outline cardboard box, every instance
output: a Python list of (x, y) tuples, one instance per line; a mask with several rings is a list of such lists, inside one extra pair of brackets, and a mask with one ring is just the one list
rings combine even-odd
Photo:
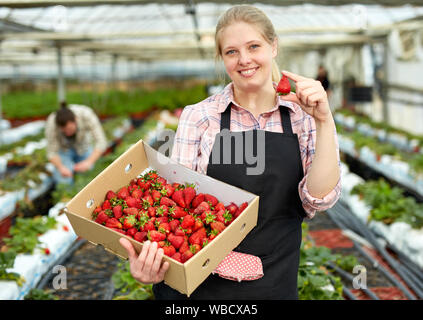
[(108, 190), (116, 191), (144, 172), (154, 169), (171, 183), (175, 182), (184, 183), (195, 183), (197, 192), (214, 194), (220, 201), (227, 205), (232, 201), (239, 205), (244, 202), (249, 202), (248, 206), (241, 215), (216, 238), (184, 264), (178, 262), (166, 256), (163, 258), (171, 263), (164, 280), (167, 285), (188, 296), (201, 284), (231, 250), (235, 248), (255, 226), (257, 222), (259, 197), (253, 194), (194, 171), (179, 164), (153, 149), (147, 144), (140, 140), (117, 159), (84, 188), (67, 204), (65, 211), (70, 222), (77, 235), (88, 240), (93, 244), (102, 245), (106, 250), (127, 260), (127, 252), (119, 243), (120, 237), (127, 237), (139, 253), (143, 245), (133, 239), (92, 221), (91, 216), (94, 209), (103, 202)]

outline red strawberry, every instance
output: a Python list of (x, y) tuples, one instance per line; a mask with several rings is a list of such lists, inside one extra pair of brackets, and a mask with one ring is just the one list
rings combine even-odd
[(225, 207), (223, 203), (221, 202), (219, 202), (215, 207), (215, 211), (224, 210), (225, 210)]
[(160, 205), (166, 205), (168, 207), (172, 207), (176, 206), (176, 203), (174, 201), (167, 197), (162, 197), (160, 201)]
[(193, 225), (192, 229), (194, 232), (203, 227), (204, 225), (200, 218), (196, 218), (195, 220), (194, 227)]
[(165, 245), (163, 248), (164, 254), (170, 257), (174, 255), (176, 252), (175, 247), (172, 245)]
[(291, 91), (291, 87), (287, 76), (282, 75), (282, 77), (278, 84), (276, 91), (278, 94), (279, 95), (286, 95), (290, 93)]
[(211, 206), (215, 207), (218, 203), (219, 202), (217, 198), (212, 195), (208, 194), (205, 194), (205, 200), (206, 202), (210, 202), (211, 204)]
[(182, 263), (185, 263), (187, 261), (194, 255), (191, 250), (187, 250), (182, 254), (181, 259)]
[(112, 228), (110, 229), (120, 233), (124, 235), (126, 235), (126, 232), (124, 230), (116, 228)]
[(203, 239), (207, 237), (206, 229), (204, 228), (202, 228), (198, 230), (189, 237), (189, 243), (192, 244), (202, 244)]
[[(202, 249), (202, 243), (201, 245), (199, 244), (192, 244), (190, 248), (191, 250), (194, 254), (198, 252)], [(206, 241), (206, 238), (205, 239)]]
[(181, 186), (182, 185), (176, 182), (171, 184), (173, 185), (172, 186), (175, 190), (180, 188)]
[(208, 225), (209, 224), (216, 221), (216, 216), (213, 212), (208, 210), (209, 211), (204, 211), (201, 215), (201, 219), (203, 223)]
[(138, 232), (134, 235), (134, 239), (137, 241), (142, 242), (147, 238), (147, 232)]
[(102, 209), (105, 210), (110, 209), (112, 208), (111, 204), (109, 200), (105, 200), (102, 205)]
[(154, 201), (151, 195), (144, 195), (144, 197), (142, 198), (144, 202), (146, 202), (150, 205), (148, 206), (152, 206), (154, 205)]
[(165, 178), (159, 176), (158, 178), (157, 176), (156, 183), (162, 184), (161, 185), (163, 186), (167, 184), (167, 182)]
[(109, 190), (106, 194), (106, 200), (109, 200), (113, 198), (117, 197), (116, 193), (111, 190)]
[(234, 217), (238, 209), (238, 207), (235, 203), (231, 202), (230, 205), (229, 204), (226, 208), (233, 217)]
[(174, 232), (175, 232), (175, 231), (179, 226), (180, 225), (180, 221), (176, 219), (175, 219), (171, 221), (170, 220), (169, 224), (171, 228), (171, 231)]
[(168, 207), (166, 205), (162, 205), (156, 208), (156, 215), (159, 216), (163, 216), (167, 217), (168, 215)]
[(146, 210), (148, 211), (148, 215), (151, 217), (155, 217), (156, 215), (156, 207), (150, 207)]
[(169, 208), (169, 215), (175, 219), (178, 219), (187, 215), (187, 212), (180, 207), (179, 206), (175, 206), (177, 207)]
[(127, 208), (123, 209), (123, 213), (126, 215), (138, 215), (138, 209), (136, 208), (131, 207), (133, 208)]
[(185, 215), (182, 219), (181, 226), (184, 230), (185, 229), (192, 227), (195, 223), (195, 218), (191, 215)]
[(185, 236), (185, 233), (182, 228), (178, 227), (174, 232), (176, 236)]
[(94, 209), (93, 214), (96, 214), (102, 211), (102, 210), (101, 206), (97, 206), (95, 210)]
[(184, 198), (183, 190), (177, 190), (173, 193), (172, 197), (172, 201), (173, 199), (180, 207), (185, 208), (186, 206), (186, 204)]
[(126, 203), (128, 207), (132, 207), (134, 208), (141, 209), (142, 207), (142, 203), (140, 199), (135, 198), (131, 197), (127, 197), (126, 199)]
[(204, 200), (205, 202), (205, 197), (203, 193), (198, 194), (195, 198), (194, 198), (192, 202), (192, 206), (193, 208), (197, 208), (199, 204), (203, 202)]
[(171, 233), (168, 236), (168, 241), (177, 249), (179, 249), (185, 241), (183, 236), (177, 236)]
[(68, 226), (63, 226), (63, 230), (67, 232), (69, 231), (69, 230)]
[(116, 218), (111, 218), (106, 221), (106, 227), (111, 228), (123, 229), (122, 228), (123, 226), (122, 225)]
[(182, 259), (180, 258), (182, 258), (182, 254), (180, 252), (176, 252), (171, 258), (181, 263), (182, 263)]
[(125, 229), (129, 229), (133, 228), (137, 220), (135, 215), (130, 215), (126, 217), (125, 217), (123, 221), (123, 228)]
[(218, 222), (212, 222), (210, 225), (212, 230), (217, 231), (219, 233), (223, 231), (226, 227), (224, 224), (225, 223), (220, 222), (216, 221)]
[(145, 223), (141, 226), (140, 230), (143, 231), (147, 232), (150, 231), (155, 230), (155, 227), (153, 222), (151, 221), (149, 221)]
[(161, 194), (158, 190), (153, 190), (151, 194), (152, 197), (154, 201), (155, 202), (159, 201), (162, 195)]
[(126, 235), (127, 235), (133, 238), (138, 231), (134, 226), (133, 228), (129, 228), (126, 233)]
[(156, 222), (159, 224), (164, 223), (168, 223), (168, 217), (156, 217)]
[(234, 218), (238, 217), (244, 210), (248, 205), (248, 204), (249, 203), (245, 202), (241, 204), (238, 209), (236, 213), (235, 212), (235, 216)]
[(137, 188), (138, 189), (134, 189), (131, 194), (132, 197), (137, 199), (141, 199), (143, 195), (143, 191), (142, 190)]
[(169, 224), (170, 223), (165, 222), (161, 222), (163, 223), (160, 223), (157, 229), (160, 232), (167, 234), (169, 234), (171, 230), (171, 228)]
[(112, 208), (113, 212), (115, 218), (117, 219), (121, 218), (123, 213), (122, 210), (122, 206), (120, 205), (118, 205)]
[(216, 215), (216, 220), (225, 224), (225, 225), (229, 225), (232, 222), (233, 218), (232, 214), (230, 214), (228, 210), (223, 209), (223, 210), (218, 211)]
[(194, 188), (192, 186), (187, 186), (183, 191), (182, 190), (185, 204), (185, 206), (188, 208), (193, 200), (196, 196), (196, 192)]
[(103, 211), (101, 211), (97, 216), (96, 220), (94, 221), (100, 224), (102, 224), (106, 222), (109, 218), (109, 216)]
[(171, 184), (167, 184), (163, 187), (162, 194), (167, 197), (171, 197), (173, 194), (175, 189), (173, 188)]
[(44, 250), (44, 254), (49, 255), (50, 254), (50, 250), (48, 248), (44, 248), (43, 252)]
[(199, 215), (203, 213), (205, 211), (210, 210), (210, 205), (206, 202), (204, 201), (202, 202), (198, 205), (194, 211), (195, 216), (196, 215)]
[(162, 241), (166, 239), (166, 235), (164, 233), (154, 230), (150, 230), (147, 236), (150, 241), (154, 241), (157, 242)]
[(179, 252), (183, 253), (184, 252), (187, 250), (189, 250), (189, 245), (188, 241), (184, 239), (184, 241), (180, 247), (179, 250)]
[(123, 187), (118, 191), (117, 196), (117, 197), (121, 199), (125, 199), (125, 198), (130, 196), (129, 192), (127, 187)]

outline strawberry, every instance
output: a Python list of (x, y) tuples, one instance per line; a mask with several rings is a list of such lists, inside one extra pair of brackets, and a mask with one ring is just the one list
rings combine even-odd
[(170, 257), (174, 255), (176, 252), (176, 250), (174, 246), (172, 245), (165, 245), (163, 248), (164, 254)]
[(161, 198), (162, 195), (161, 194), (158, 190), (153, 190), (151, 194), (152, 197), (154, 202), (158, 202)]
[(156, 221), (154, 222), (157, 222), (159, 224), (164, 223), (168, 223), (169, 221), (168, 222), (168, 217), (156, 217)]
[(130, 215), (124, 218), (123, 219), (123, 228), (127, 230), (128, 229), (134, 228), (134, 226), (137, 220), (135, 215)]
[(218, 211), (216, 215), (216, 220), (225, 224), (225, 225), (229, 225), (232, 222), (233, 218), (232, 214), (230, 214), (228, 210), (223, 209), (223, 210)]
[(215, 207), (218, 203), (219, 202), (217, 198), (212, 195), (208, 194), (205, 194), (205, 200), (206, 202), (210, 202), (212, 207)]
[(201, 219), (204, 224), (209, 224), (216, 221), (216, 216), (213, 212), (208, 210), (209, 211), (204, 211), (201, 215)]
[(175, 254), (171, 256), (171, 258), (181, 263), (182, 263), (182, 256), (180, 252), (176, 252)]
[(185, 205), (187, 207), (189, 207), (191, 203), (196, 196), (196, 192), (193, 186), (191, 185), (189, 185), (182, 191), (184, 199)]
[(123, 213), (126, 215), (138, 215), (138, 209), (136, 208), (131, 207), (133, 208), (127, 208), (123, 209)]
[(101, 206), (97, 206), (95, 210), (93, 211), (93, 215), (97, 214), (102, 211), (102, 210)]
[(169, 209), (169, 215), (175, 219), (178, 219), (183, 217), (188, 214), (187, 213), (187, 212), (182, 209), (181, 207), (177, 206), (176, 207), (170, 208)]
[(182, 263), (185, 263), (187, 261), (194, 255), (191, 250), (187, 250), (182, 254), (181, 259)]
[(194, 232), (203, 227), (204, 225), (200, 218), (196, 218), (195, 221), (194, 225), (193, 225), (192, 229)]
[(217, 231), (219, 233), (223, 231), (226, 227), (224, 224), (224, 223), (217, 221), (218, 222), (213, 222), (210, 224), (212, 231)]
[(126, 199), (126, 203), (128, 207), (132, 207), (134, 208), (141, 209), (142, 207), (142, 203), (140, 199), (135, 198), (131, 197), (127, 197)]
[(198, 252), (202, 249), (202, 243), (201, 245), (199, 244), (194, 244), (190, 246), (190, 249), (194, 254)]
[(102, 205), (101, 208), (102, 206), (102, 210), (112, 209), (110, 208), (112, 208), (111, 204), (109, 200), (105, 200)]
[(141, 226), (140, 230), (143, 231), (147, 232), (150, 231), (155, 230), (155, 227), (153, 222), (151, 221), (149, 221), (145, 223), (141, 225)]
[(69, 231), (69, 227), (67, 226), (63, 226), (63, 230), (67, 232)]
[(201, 228), (192, 234), (189, 238), (189, 243), (192, 244), (201, 244), (203, 239), (207, 237), (206, 229), (205, 228)]
[(244, 210), (248, 205), (248, 204), (249, 203), (245, 202), (241, 204), (238, 209), (236, 213), (235, 214), (235, 218), (239, 216)]
[(291, 91), (291, 87), (287, 76), (282, 75), (282, 77), (279, 82), (277, 87), (276, 91), (278, 95), (286, 95), (290, 93)]
[(124, 230), (117, 228), (111, 228), (111, 229), (124, 235), (126, 235), (126, 232)]
[(125, 199), (125, 198), (130, 196), (129, 192), (127, 187), (123, 187), (118, 191), (117, 196), (117, 197), (121, 199)]
[(113, 207), (112, 212), (113, 210), (114, 217), (117, 219), (121, 218), (123, 213), (122, 210), (122, 206), (120, 205), (116, 205), (118, 206)]
[(194, 198), (192, 202), (192, 206), (193, 208), (197, 208), (199, 204), (203, 202), (204, 200), (205, 202), (205, 197), (203, 193), (198, 194), (195, 198)]
[(184, 230), (185, 229), (192, 227), (195, 223), (195, 218), (191, 215), (185, 215), (182, 219), (181, 226)]
[(230, 205), (229, 204), (226, 208), (233, 217), (234, 217), (238, 209), (238, 207), (235, 203), (231, 202)]
[(183, 253), (184, 252), (187, 250), (189, 250), (189, 245), (188, 241), (184, 239), (184, 241), (180, 247), (179, 250), (179, 252)]
[(111, 190), (109, 190), (106, 194), (106, 200), (111, 200), (113, 198), (117, 197), (116, 193)]
[(162, 184), (161, 185), (163, 186), (167, 184), (167, 182), (165, 178), (159, 176), (158, 178), (157, 176), (156, 183)]
[(151, 195), (144, 195), (144, 197), (142, 199), (143, 201), (148, 203), (150, 205), (148, 206), (152, 206), (154, 205), (154, 201)]
[(132, 197), (137, 199), (141, 199), (143, 195), (143, 191), (142, 190), (137, 188), (138, 189), (134, 189), (131, 194)]
[(175, 189), (173, 188), (171, 184), (166, 184), (163, 188), (161, 192), (163, 196), (170, 197), (173, 195)]
[(173, 199), (180, 207), (185, 208), (186, 206), (186, 204), (184, 198), (183, 190), (177, 190), (173, 193), (172, 197), (172, 201)]
[(134, 238), (136, 241), (143, 242), (147, 237), (147, 232), (137, 232), (136, 234), (135, 232)]
[(183, 236), (177, 236), (171, 233), (168, 236), (168, 241), (177, 249), (179, 249), (185, 241)]
[(176, 182), (174, 183), (172, 183), (172, 187), (176, 190), (176, 189), (180, 189), (181, 188), (181, 184), (180, 184)]
[(111, 228), (113, 228), (122, 229), (123, 226), (122, 225), (116, 218), (109, 218), (106, 222), (106, 227)]
[(144, 179), (146, 180), (155, 181), (158, 177), (158, 176), (155, 170), (152, 170), (150, 171), (144, 175)]
[(210, 205), (206, 202), (204, 201), (202, 202), (198, 205), (194, 211), (195, 216), (196, 215), (199, 215), (203, 213), (205, 211), (210, 210)]
[(106, 222), (109, 218), (109, 216), (104, 212), (106, 211), (101, 211), (97, 216), (96, 220), (94, 221), (100, 224), (102, 224)]
[(150, 207), (146, 210), (148, 211), (148, 215), (151, 217), (155, 217), (156, 215), (156, 209), (157, 211), (156, 207)]
[(169, 223), (165, 222), (161, 222), (163, 223), (160, 223), (157, 229), (160, 232), (167, 234), (169, 234), (171, 230)]
[(163, 216), (167, 217), (168, 215), (168, 207), (166, 205), (162, 205), (156, 208), (156, 215), (159, 216)]
[(180, 223), (181, 222), (177, 219), (175, 219), (171, 221), (170, 220), (169, 224), (171, 228), (171, 231), (174, 232), (175, 232), (175, 230), (179, 227)]
[(177, 236), (185, 236), (185, 233), (183, 229), (179, 227), (174, 231), (174, 234)]
[(166, 205), (168, 207), (172, 207), (176, 206), (176, 203), (174, 201), (167, 197), (162, 197), (160, 201), (160, 205)]
[(50, 250), (48, 248), (44, 248), (43, 252), (44, 250), (44, 254), (49, 255), (50, 254)]
[(223, 203), (221, 202), (219, 202), (215, 207), (215, 211), (217, 211), (217, 212), (221, 210), (225, 210), (225, 207)]
[(134, 227), (133, 228), (129, 228), (126, 233), (126, 235), (130, 236), (130, 237), (134, 238), (135, 234), (139, 231)]
[(149, 230), (147, 236), (150, 241), (154, 241), (157, 242), (162, 241), (166, 239), (166, 235), (164, 233), (154, 230)]

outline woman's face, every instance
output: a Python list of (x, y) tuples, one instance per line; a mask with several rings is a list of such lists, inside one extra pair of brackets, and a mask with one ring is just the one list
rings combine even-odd
[(220, 40), (221, 54), (227, 73), (232, 80), (236, 88), (243, 91), (255, 91), (270, 83), (271, 85), (272, 63), (272, 58), (276, 57), (277, 53), (277, 42), (270, 44), (266, 41), (257, 29), (253, 25), (243, 22), (238, 22), (228, 26), (221, 31)]

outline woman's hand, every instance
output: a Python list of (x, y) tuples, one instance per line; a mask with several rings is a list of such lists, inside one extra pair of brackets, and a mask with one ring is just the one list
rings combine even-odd
[(143, 243), (143, 247), (138, 257), (130, 241), (124, 238), (120, 238), (120, 243), (126, 250), (128, 254), (130, 265), (130, 270), (133, 277), (138, 281), (144, 284), (154, 284), (163, 281), (165, 274), (169, 267), (169, 263), (166, 261), (161, 265), (163, 254), (163, 249), (161, 248), (157, 249), (157, 242), (153, 242), (147, 241)]
[(283, 71), (282, 74), (295, 82), (296, 86), (296, 93), (291, 92), (291, 93), (285, 96), (281, 96), (283, 100), (297, 103), (305, 112), (313, 117), (316, 122), (325, 122), (332, 119), (332, 117), (326, 92), (320, 82), (310, 78), (306, 78), (296, 74), (287, 71)]

